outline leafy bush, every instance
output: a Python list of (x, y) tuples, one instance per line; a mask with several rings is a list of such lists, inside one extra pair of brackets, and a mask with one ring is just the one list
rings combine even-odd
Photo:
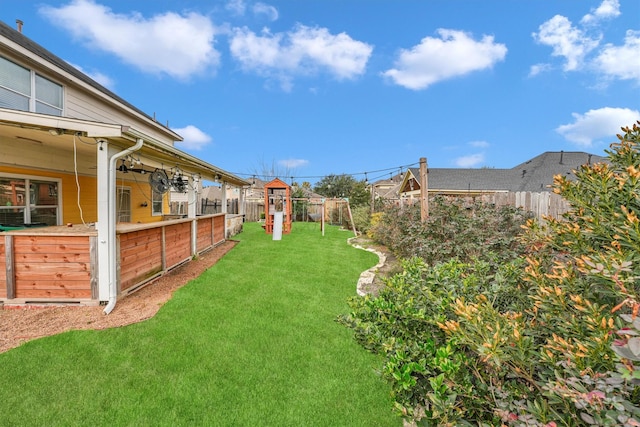
[[(377, 298), (368, 297), (350, 300), (351, 313), (340, 320), (354, 330), (356, 338), (364, 347), (384, 356), (383, 374), (392, 384), (397, 409), (405, 417), (425, 425), (534, 426), (640, 426), (640, 323), (639, 314), (640, 264), (640, 127), (634, 124), (607, 152), (610, 162), (580, 167), (573, 182), (558, 176), (553, 189), (567, 199), (573, 207), (562, 220), (528, 221), (521, 243), (524, 252), (509, 262), (503, 255), (519, 248), (504, 243), (496, 245), (487, 261), (475, 252), (482, 243), (469, 247), (471, 253), (459, 255), (447, 244), (440, 253), (414, 245), (433, 266), (414, 260), (405, 264), (405, 271), (391, 279)], [(418, 236), (402, 237), (402, 233), (415, 232), (420, 236), (458, 238), (447, 226), (470, 222), (461, 209), (451, 208), (449, 217), (418, 227), (405, 217), (398, 217), (398, 224), (392, 224), (388, 215), (376, 234), (392, 242), (418, 242)], [(473, 240), (476, 235), (462, 227), (460, 232)], [(447, 257), (469, 260), (438, 263)], [(497, 259), (502, 260), (494, 270), (486, 267)]]
[(459, 425), (465, 419), (486, 419), (485, 396), (489, 392), (488, 385), (478, 381), (470, 373), (471, 352), (455, 340), (450, 339), (442, 326), (455, 316), (456, 301), (475, 297), (484, 293), (489, 299), (513, 307), (519, 307), (526, 303), (526, 295), (519, 289), (506, 286), (512, 281), (506, 279), (520, 274), (522, 265), (514, 264), (505, 265), (493, 275), (487, 263), (478, 261), (469, 265), (453, 260), (430, 267), (420, 258), (415, 257), (403, 262), (403, 272), (388, 279), (385, 286), (377, 297), (355, 297), (350, 300), (351, 314), (339, 318), (340, 322), (354, 330), (356, 340), (367, 350), (384, 355), (383, 376), (391, 383), (397, 411), (403, 416), (412, 419), (437, 420), (439, 425)]
[(382, 219), (384, 214), (381, 212), (374, 212), (370, 217), (369, 222), (369, 226), (366, 231), (366, 235), (370, 238), (374, 238), (374, 231), (378, 226)]
[(352, 208), (353, 221), (356, 229), (359, 233), (366, 234), (369, 229), (371, 220), (370, 207), (362, 205)]
[(497, 207), (490, 205), (484, 205), (476, 200), (436, 197), (430, 201), (430, 217), (423, 223), (420, 219), (420, 208), (417, 204), (404, 207), (391, 206), (387, 207), (381, 219), (371, 230), (374, 239), (387, 246), (398, 256), (404, 258), (415, 256), (422, 258), (430, 265), (453, 259), (468, 262), (475, 259), (488, 260), (494, 263), (512, 259), (518, 256), (522, 249), (517, 239), (518, 235), (529, 214), (521, 210), (508, 206)]

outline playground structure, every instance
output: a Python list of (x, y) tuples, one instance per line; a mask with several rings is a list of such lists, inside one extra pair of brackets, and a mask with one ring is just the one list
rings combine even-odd
[(292, 212), (291, 189), (289, 185), (277, 178), (264, 185), (265, 207), (265, 223), (264, 227), (267, 234), (288, 234), (291, 232)]

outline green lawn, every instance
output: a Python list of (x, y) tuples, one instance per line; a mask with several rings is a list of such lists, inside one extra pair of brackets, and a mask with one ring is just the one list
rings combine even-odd
[(0, 356), (0, 425), (23, 426), (129, 425), (134, 426), (401, 426), (401, 420), (391, 412), (392, 405), (388, 386), (375, 374), (376, 358), (363, 350), (352, 340), (351, 332), (335, 321), (337, 315), (347, 311), (346, 299), (354, 294), (359, 273), (378, 262), (374, 254), (349, 247), (345, 240), (352, 235), (329, 226), (323, 238), (317, 224), (295, 223), (291, 234), (275, 242), (256, 223), (248, 223), (237, 239), (242, 241), (212, 268), (179, 290), (154, 318), (136, 325), (101, 331), (75, 331), (29, 342)]

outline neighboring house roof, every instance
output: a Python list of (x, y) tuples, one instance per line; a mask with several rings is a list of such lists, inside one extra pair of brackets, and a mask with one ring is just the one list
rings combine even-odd
[(404, 175), (400, 173), (390, 177), (389, 179), (383, 179), (375, 181), (370, 184), (369, 188), (373, 190), (375, 194), (375, 197), (386, 199), (396, 199), (399, 197), (399, 193), (400, 187), (403, 181)]
[(204, 187), (200, 195), (200, 198), (203, 199), (214, 200), (223, 198), (222, 197), (222, 191), (221, 187), (215, 186), (207, 186), (209, 187)]
[[(428, 185), (429, 191), (448, 190), (453, 190), (468, 191), (472, 190), (489, 191), (508, 191), (512, 181), (513, 176), (513, 172), (509, 170), (499, 169), (466, 169), (444, 168), (428, 168)], [(417, 178), (419, 188), (419, 168), (411, 168), (410, 171), (413, 176)]]
[(304, 187), (295, 186), (293, 187), (292, 188), (292, 194), (297, 191), (301, 189), (304, 198), (313, 199), (321, 199), (325, 197), (321, 195), (317, 193), (316, 193), (309, 189)]
[[(506, 191), (515, 192), (522, 191), (535, 192), (550, 191), (555, 175), (564, 175), (571, 179), (575, 178), (573, 171), (583, 165), (607, 161), (605, 157), (595, 155), (584, 152), (561, 152), (546, 152), (510, 169), (495, 169), (491, 168), (471, 169), (441, 168), (428, 168), (428, 187), (430, 192), (451, 192), (478, 191), (489, 192)], [(402, 186), (402, 193), (411, 191), (409, 185), (413, 179), (414, 190), (419, 190), (419, 168), (410, 168)]]
[(510, 169), (515, 172), (516, 178), (519, 174), (519, 187), (515, 191), (542, 191), (543, 188), (549, 191), (549, 187), (553, 182), (554, 175), (564, 175), (571, 179), (575, 179), (574, 171), (583, 165), (605, 162), (609, 162), (606, 157), (599, 156), (584, 152), (561, 152), (546, 152)]

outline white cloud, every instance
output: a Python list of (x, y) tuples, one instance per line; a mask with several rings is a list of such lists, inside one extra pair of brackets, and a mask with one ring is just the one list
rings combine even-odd
[[(600, 5), (582, 18), (580, 22), (582, 27), (574, 26), (568, 18), (558, 15), (540, 25), (538, 33), (532, 33), (533, 38), (539, 43), (550, 46), (552, 50), (552, 56), (564, 58), (563, 71), (585, 71), (598, 72), (605, 80), (596, 86), (606, 85), (607, 80), (615, 79), (640, 81), (640, 31), (627, 30), (623, 45), (619, 46), (609, 43), (601, 47), (601, 41), (603, 37), (601, 24), (603, 20), (616, 18), (621, 15), (619, 0), (603, 0)], [(531, 67), (529, 77), (534, 76), (543, 71), (547, 71), (550, 68), (541, 68), (539, 63)]]
[(446, 29), (438, 29), (437, 32), (440, 38), (430, 37), (423, 38), (419, 44), (409, 49), (402, 49), (392, 69), (383, 72), (383, 76), (387, 77), (397, 84), (413, 90), (424, 89), (437, 82), (473, 72), (490, 68), (497, 62), (504, 60), (507, 50), (505, 44), (495, 43), (493, 37), (485, 35), (478, 41), (474, 40), (469, 34), (462, 31)]
[(113, 90), (115, 86), (115, 83), (112, 78), (101, 72), (97, 71), (93, 72), (89, 72), (85, 70), (80, 66), (76, 64), (69, 62), (70, 65), (77, 69), (91, 78), (101, 85), (111, 90)]
[(353, 39), (345, 33), (333, 35), (325, 28), (297, 25), (291, 32), (272, 34), (265, 28), (259, 36), (247, 28), (236, 28), (231, 38), (230, 47), (232, 56), (241, 63), (244, 70), (256, 72), (260, 75), (281, 80), (284, 86), (291, 85), (293, 77), (297, 75), (312, 75), (324, 70), (339, 79), (352, 79), (364, 73), (369, 58), (373, 49), (370, 45)]
[(594, 61), (595, 66), (605, 75), (612, 78), (618, 78), (622, 80), (635, 80), (640, 83), (640, 31), (627, 30), (626, 34), (624, 46), (614, 46), (610, 44), (605, 45), (597, 57)]
[(600, 38), (591, 38), (578, 28), (574, 27), (569, 19), (561, 15), (557, 15), (539, 26), (539, 32), (531, 34), (537, 42), (552, 47), (552, 56), (559, 56), (564, 58), (565, 62), (563, 68), (566, 71), (573, 71), (582, 67), (586, 55), (598, 46)]
[(212, 138), (198, 128), (192, 125), (187, 126), (182, 128), (177, 128), (171, 129), (175, 132), (182, 136), (184, 140), (181, 142), (176, 142), (181, 148), (193, 150), (201, 150), (212, 141)]
[(604, 19), (609, 19), (617, 17), (620, 15), (620, 6), (618, 0), (604, 0), (598, 8), (592, 9), (590, 14), (585, 15), (580, 22), (586, 25), (590, 25), (595, 24)]
[(58, 7), (42, 6), (39, 11), (54, 24), (68, 31), (77, 39), (96, 49), (110, 53), (145, 72), (164, 74), (181, 79), (218, 67), (220, 54), (213, 46), (215, 31), (213, 25), (207, 17), (196, 13), (178, 14), (172, 12), (156, 15), (148, 19), (137, 13), (132, 13), (127, 15), (114, 13), (109, 7), (98, 4), (91, 0), (73, 0), (66, 5)]
[(560, 126), (555, 130), (569, 141), (585, 147), (591, 146), (595, 140), (607, 137), (613, 140), (616, 134), (620, 133), (621, 127), (631, 125), (640, 119), (640, 111), (623, 108), (606, 107), (587, 111), (585, 114), (573, 113), (574, 122)]
[(551, 64), (545, 63), (538, 63), (540, 64), (535, 64), (530, 67), (529, 77), (533, 77), (536, 76), (541, 73), (546, 72), (551, 70), (552, 68)]
[(256, 15), (263, 15), (267, 17), (271, 21), (276, 21), (279, 16), (278, 10), (274, 7), (270, 5), (264, 3), (258, 2), (253, 7), (253, 13)]
[(464, 168), (470, 168), (480, 165), (484, 160), (484, 154), (480, 153), (476, 154), (473, 154), (456, 158), (454, 162), (457, 167)]
[(244, 15), (246, 8), (246, 6), (244, 0), (229, 0), (225, 6), (225, 8), (235, 14), (240, 16)]
[(309, 162), (308, 160), (302, 159), (287, 159), (285, 160), (280, 160), (279, 159), (278, 164), (288, 169), (294, 169), (299, 167), (306, 166)]
[(469, 145), (473, 147), (480, 148), (485, 148), (489, 147), (490, 144), (486, 141), (482, 141), (480, 140), (478, 141), (473, 141), (469, 142)]

